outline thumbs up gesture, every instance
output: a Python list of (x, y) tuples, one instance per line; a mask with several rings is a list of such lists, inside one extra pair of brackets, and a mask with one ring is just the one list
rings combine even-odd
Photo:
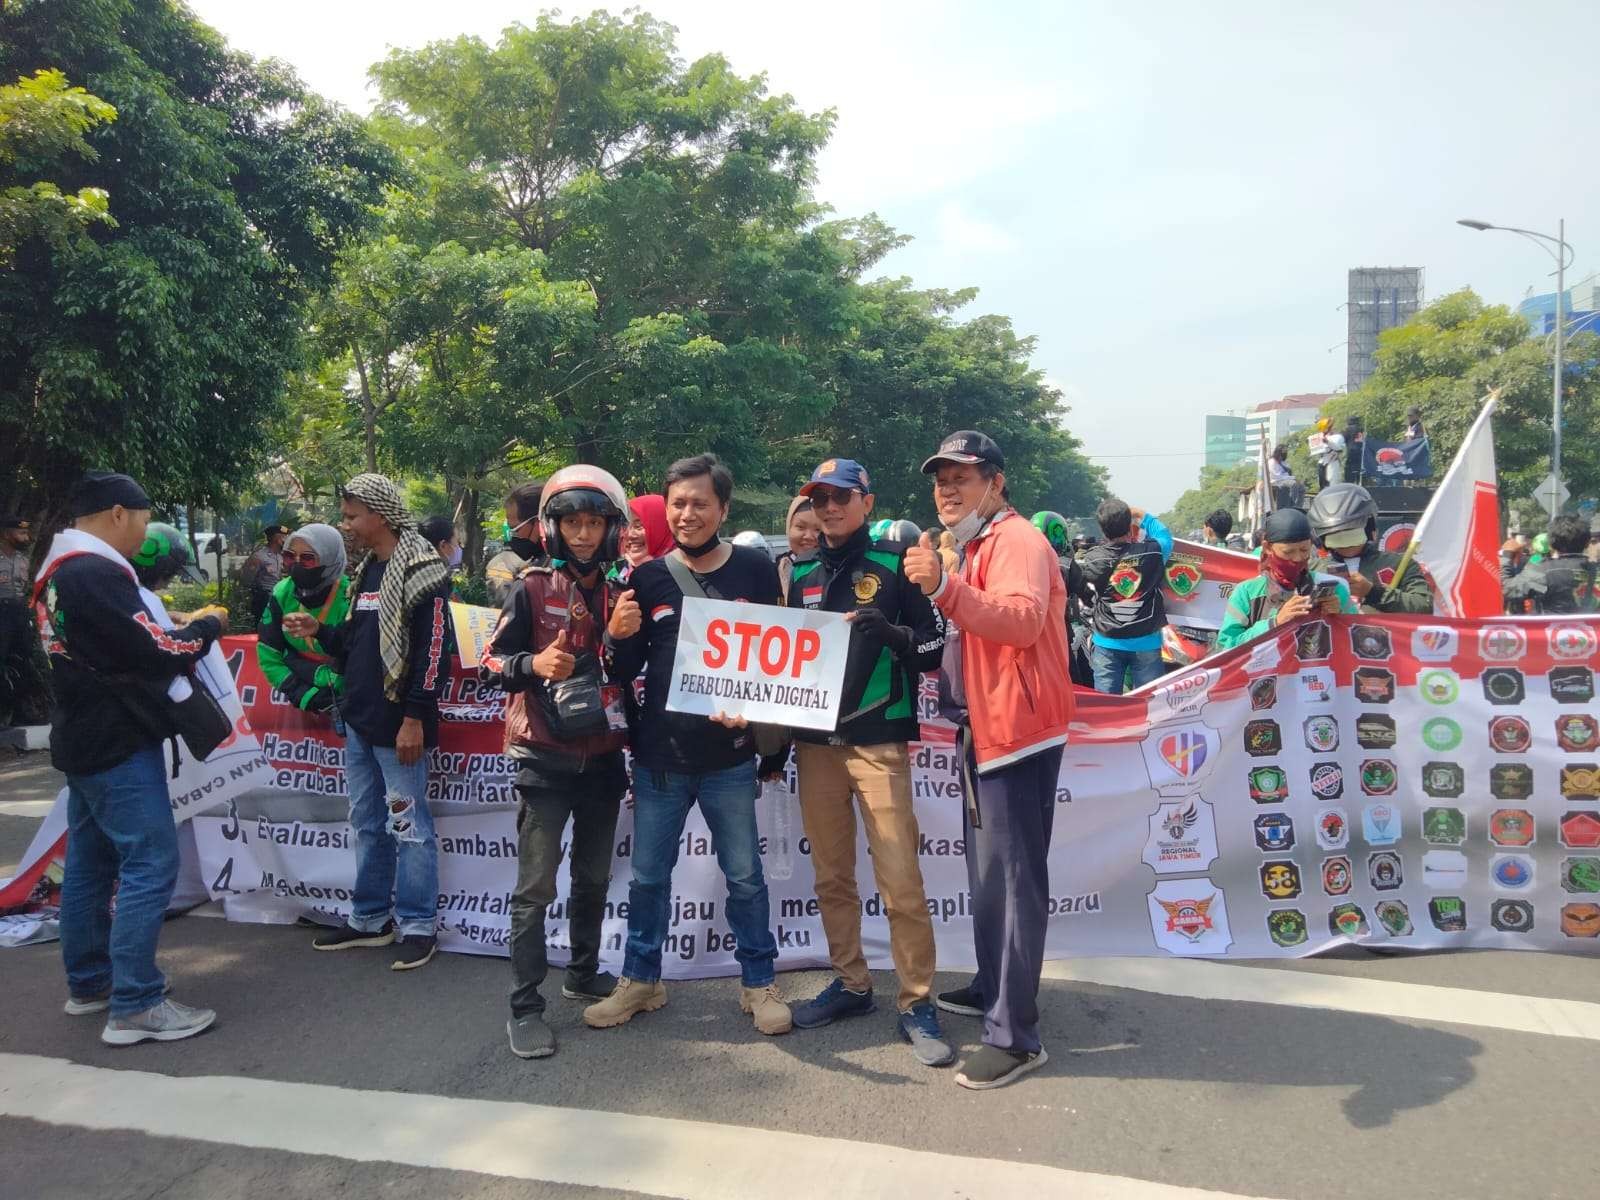
[(920, 587), (925, 594), (932, 595), (937, 589), (943, 574), (943, 565), (930, 533), (924, 530), (917, 544), (906, 550), (903, 562), (904, 573), (910, 581)]
[(619, 596), (613, 609), (608, 624), (608, 632), (614, 640), (624, 639), (638, 632), (642, 622), (642, 611), (636, 600), (634, 591), (630, 588)]
[(554, 682), (567, 679), (572, 675), (575, 665), (575, 657), (571, 650), (570, 639), (567, 631), (562, 628), (554, 641), (544, 650), (535, 655), (532, 661), (532, 672), (539, 677)]

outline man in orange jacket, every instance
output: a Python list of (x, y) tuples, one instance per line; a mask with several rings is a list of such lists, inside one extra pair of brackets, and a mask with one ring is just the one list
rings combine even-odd
[[(1038, 1034), (1037, 994), (1042, 968), (1049, 899), (1048, 857), (1058, 778), (1072, 707), (1065, 620), (1066, 590), (1055, 554), (1042, 534), (1009, 506), (1002, 451), (988, 436), (972, 430), (951, 434), (922, 468), (935, 477), (934, 498), (941, 520), (958, 546), (958, 566), (948, 572), (929, 534), (904, 555), (904, 574), (930, 597), (948, 620), (940, 693), (941, 711), (957, 725), (964, 754), (965, 832), (977, 972), (972, 984), (937, 997), (942, 1010), (984, 1018), (983, 1046), (960, 1068), (957, 1083), (978, 1090), (1000, 1087), (1048, 1061)], [(968, 708), (967, 696), (983, 697), (984, 703)]]

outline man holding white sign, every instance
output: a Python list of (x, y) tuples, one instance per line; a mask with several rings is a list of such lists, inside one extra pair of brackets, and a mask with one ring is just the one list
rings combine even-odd
[[(722, 542), (718, 533), (727, 516), (734, 481), (726, 466), (712, 454), (674, 462), (665, 477), (666, 518), (676, 546), (666, 557), (640, 564), (629, 579), (643, 616), (642, 627), (632, 637), (606, 640), (609, 682), (626, 686), (644, 670), (644, 702), (633, 741), (634, 841), (624, 973), (611, 996), (585, 1009), (584, 1021), (593, 1028), (615, 1027), (667, 1003), (661, 976), (662, 945), (668, 930), (672, 876), (690, 806), (698, 803), (712, 835), (719, 864), (727, 883), (726, 917), (735, 939), (742, 980), (741, 1007), (762, 1034), (788, 1033), (792, 1018), (775, 982), (776, 940), (771, 929), (769, 896), (761, 862), (755, 809), (758, 781), (756, 733), (743, 718), (728, 718), (729, 698), (707, 708), (711, 716), (668, 710), (687, 595), (730, 601), (755, 614), (780, 602), (776, 567), (761, 551)], [(728, 652), (759, 657), (763, 648), (730, 628), (723, 644)], [(762, 774), (780, 771), (789, 751), (787, 745), (761, 763)], [(785, 661), (795, 657), (797, 637), (790, 636)], [(775, 637), (765, 649), (770, 658), (778, 653)]]
[(874, 504), (868, 471), (852, 459), (829, 459), (817, 467), (801, 494), (809, 498), (824, 532), (815, 559), (795, 565), (788, 596), (790, 609), (844, 614), (851, 626), (840, 719), (831, 730), (797, 732), (797, 763), (804, 828), (811, 846), (818, 901), (836, 978), (816, 997), (794, 1008), (795, 1025), (806, 1029), (874, 1011), (872, 983), (861, 941), (861, 902), (856, 879), (856, 799), (866, 830), (875, 879), (888, 915), (892, 951), (899, 979), (898, 1028), (920, 1062), (929, 1066), (947, 1065), (956, 1056), (941, 1031), (932, 998), (936, 946), (919, 862), (920, 832), (914, 811), (907, 743), (919, 736), (916, 702), (920, 673), (939, 669), (945, 640), (942, 617), (920, 588), (907, 581), (901, 568), (906, 544), (871, 539), (867, 523)]

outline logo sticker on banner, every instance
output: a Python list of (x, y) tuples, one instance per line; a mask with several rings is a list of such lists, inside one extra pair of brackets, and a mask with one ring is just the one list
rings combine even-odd
[(1152, 930), (1158, 947), (1174, 954), (1185, 956), (1224, 955), (1232, 942), (1223, 892), (1204, 879), (1160, 881), (1148, 896)]
[(1262, 864), (1260, 868), (1260, 878), (1262, 893), (1270, 900), (1288, 900), (1297, 898), (1302, 892), (1298, 866), (1291, 860), (1273, 860)]
[(1248, 692), (1252, 711), (1272, 709), (1277, 704), (1277, 679), (1274, 675), (1250, 681)]
[(1176, 718), (1197, 717), (1207, 701), (1211, 690), (1220, 678), (1221, 671), (1211, 667), (1192, 674), (1186, 672), (1172, 676), (1172, 682), (1157, 686), (1151, 694), (1147, 707), (1147, 720), (1153, 725)]
[(1295, 635), (1296, 656), (1303, 662), (1315, 662), (1329, 659), (1332, 654), (1332, 638), (1331, 631), (1327, 623), (1322, 620), (1301, 624)]
[(1559, 624), (1550, 626), (1546, 633), (1550, 657), (1564, 660), (1585, 659), (1592, 657), (1600, 646), (1600, 639), (1591, 627), (1584, 625)]
[(1526, 752), (1532, 741), (1531, 731), (1528, 721), (1522, 717), (1504, 716), (1491, 719), (1489, 726), (1489, 742), (1494, 751), (1504, 754), (1520, 754)]
[(1429, 797), (1454, 799), (1461, 796), (1465, 789), (1465, 772), (1460, 764), (1453, 762), (1428, 762), (1422, 769), (1422, 789)]
[(1339, 748), (1340, 740), (1338, 723), (1334, 717), (1318, 715), (1307, 718), (1303, 723), (1303, 733), (1306, 747), (1316, 753), (1331, 753)]
[(1255, 720), (1247, 723), (1243, 735), (1245, 749), (1249, 755), (1257, 757), (1275, 756), (1282, 751), (1281, 731), (1277, 722), (1270, 720)]
[(1482, 677), (1482, 685), (1486, 699), (1493, 705), (1521, 705), (1525, 698), (1525, 684), (1522, 672), (1512, 668), (1493, 668), (1485, 671)]
[(1310, 702), (1325, 703), (1331, 702), (1336, 692), (1336, 681), (1333, 671), (1326, 667), (1303, 668), (1298, 674), (1297, 678), (1302, 698)]
[(1369, 759), (1361, 762), (1360, 773), (1361, 788), (1364, 794), (1372, 796), (1386, 796), (1394, 793), (1397, 786), (1397, 774), (1393, 763), (1384, 759)]
[(1424, 809), (1422, 820), (1422, 836), (1424, 841), (1432, 845), (1459, 846), (1465, 842), (1467, 834), (1466, 818), (1462, 810), (1454, 807), (1429, 807)]
[(1447, 626), (1424, 626), (1413, 631), (1411, 642), (1411, 656), (1420, 661), (1435, 662), (1446, 661), (1454, 657), (1457, 651), (1458, 637), (1454, 629)]
[(1389, 631), (1381, 626), (1356, 624), (1351, 627), (1351, 641), (1353, 653), (1359, 658), (1374, 661), (1387, 661), (1392, 655), (1392, 644)]
[(1343, 794), (1343, 768), (1338, 762), (1322, 762), (1313, 765), (1309, 771), (1311, 791), (1320, 799), (1327, 800), (1340, 798)]
[(1531, 769), (1520, 764), (1499, 764), (1490, 769), (1490, 793), (1494, 798), (1502, 800), (1525, 800), (1531, 797), (1533, 790), (1533, 773)]
[(1329, 912), (1329, 931), (1336, 936), (1355, 937), (1365, 935), (1370, 932), (1364, 912), (1359, 905), (1347, 902), (1337, 905)]
[(1511, 625), (1489, 625), (1479, 631), (1479, 652), (1481, 657), (1488, 661), (1510, 662), (1523, 658), (1527, 648), (1527, 636), (1521, 628)]
[(1568, 704), (1587, 704), (1594, 699), (1595, 691), (1592, 671), (1585, 667), (1561, 667), (1551, 669), (1548, 674), (1548, 682), (1551, 697), (1559, 703)]
[(1375, 905), (1375, 915), (1379, 924), (1388, 935), (1395, 937), (1409, 936), (1414, 932), (1408, 909), (1405, 903), (1397, 900), (1384, 900)]
[(1449, 850), (1434, 850), (1423, 854), (1423, 885), (1431, 890), (1455, 889), (1465, 884), (1468, 872), (1468, 860), (1463, 852)]
[(1349, 893), (1352, 883), (1352, 869), (1349, 856), (1337, 856), (1323, 860), (1321, 867), (1322, 889), (1328, 896), (1340, 896)]
[(1220, 738), (1216, 731), (1200, 723), (1191, 723), (1175, 728), (1154, 730), (1140, 743), (1152, 786), (1161, 797), (1186, 795), (1197, 791), (1214, 764)]
[(1368, 855), (1368, 869), (1369, 883), (1372, 888), (1379, 891), (1398, 890), (1403, 884), (1402, 860), (1398, 854), (1388, 851), (1384, 851)]
[(1559, 841), (1564, 847), (1590, 849), (1600, 847), (1600, 814), (1585, 810), (1569, 810), (1562, 815), (1559, 824)]
[(1358, 700), (1367, 703), (1389, 704), (1396, 699), (1396, 680), (1393, 672), (1380, 668), (1362, 667), (1354, 671), (1353, 680)]
[(1519, 900), (1495, 900), (1491, 907), (1491, 926), (1500, 931), (1520, 934), (1530, 932), (1534, 928), (1535, 920), (1533, 909), (1527, 901)]
[(1489, 820), (1489, 838), (1494, 845), (1504, 847), (1523, 847), (1535, 844), (1537, 831), (1535, 817), (1527, 809), (1498, 809), (1491, 813)]
[(1590, 714), (1572, 714), (1556, 718), (1556, 736), (1559, 747), (1566, 752), (1590, 752), (1600, 745), (1600, 723)]
[(1438, 931), (1449, 933), (1467, 931), (1467, 916), (1465, 901), (1459, 896), (1434, 897), (1429, 902), (1430, 921)]
[(1402, 829), (1402, 820), (1399, 810), (1390, 804), (1381, 802), (1368, 805), (1363, 809), (1363, 839), (1370, 845), (1392, 845), (1400, 840)]
[(1256, 846), (1265, 853), (1284, 853), (1292, 849), (1296, 841), (1293, 820), (1284, 813), (1267, 813), (1256, 817), (1253, 823)]
[(1158, 875), (1204, 871), (1217, 856), (1216, 829), (1212, 805), (1203, 799), (1192, 797), (1185, 800), (1162, 803), (1150, 818), (1149, 833), (1142, 858)]
[(1496, 886), (1504, 890), (1521, 891), (1531, 887), (1534, 881), (1535, 869), (1532, 858), (1519, 855), (1499, 855), (1491, 860), (1490, 869), (1491, 878)]
[(1275, 945), (1283, 947), (1293, 947), (1306, 943), (1308, 936), (1307, 922), (1304, 913), (1296, 908), (1270, 910), (1268, 914), (1267, 923), (1269, 936)]
[(1560, 771), (1559, 788), (1563, 798), (1571, 800), (1593, 800), (1600, 799), (1600, 765), (1592, 763), (1579, 763), (1563, 766)]
[(1424, 743), (1430, 750), (1441, 753), (1452, 751), (1461, 744), (1463, 736), (1462, 728), (1456, 721), (1443, 717), (1436, 717), (1424, 722), (1421, 731), (1421, 736)]
[(1600, 893), (1600, 857), (1570, 857), (1562, 859), (1561, 868), (1561, 879), (1563, 890), (1568, 892), (1585, 894)]
[(1250, 798), (1256, 803), (1277, 803), (1287, 799), (1289, 792), (1286, 773), (1278, 766), (1262, 766), (1251, 769), (1248, 774), (1248, 790)]
[(1600, 905), (1586, 902), (1566, 904), (1561, 911), (1560, 927), (1564, 936), (1579, 938), (1593, 938), (1600, 937)]
[(1362, 748), (1372, 750), (1394, 748), (1398, 740), (1396, 725), (1393, 717), (1386, 714), (1365, 712), (1356, 719), (1356, 741)]
[(1337, 807), (1320, 809), (1317, 815), (1317, 842), (1320, 848), (1327, 850), (1342, 849), (1348, 845), (1349, 833), (1348, 819), (1344, 809)]
[(1432, 704), (1439, 705), (1453, 704), (1459, 696), (1459, 680), (1453, 672), (1441, 669), (1433, 669), (1421, 673), (1418, 678), (1418, 689), (1423, 699)]

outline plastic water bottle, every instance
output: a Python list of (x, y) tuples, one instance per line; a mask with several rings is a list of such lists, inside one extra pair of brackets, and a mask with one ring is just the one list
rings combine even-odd
[(768, 799), (769, 829), (765, 873), (769, 880), (789, 880), (794, 870), (794, 849), (792, 831), (791, 795), (785, 780), (761, 784), (762, 797)]

